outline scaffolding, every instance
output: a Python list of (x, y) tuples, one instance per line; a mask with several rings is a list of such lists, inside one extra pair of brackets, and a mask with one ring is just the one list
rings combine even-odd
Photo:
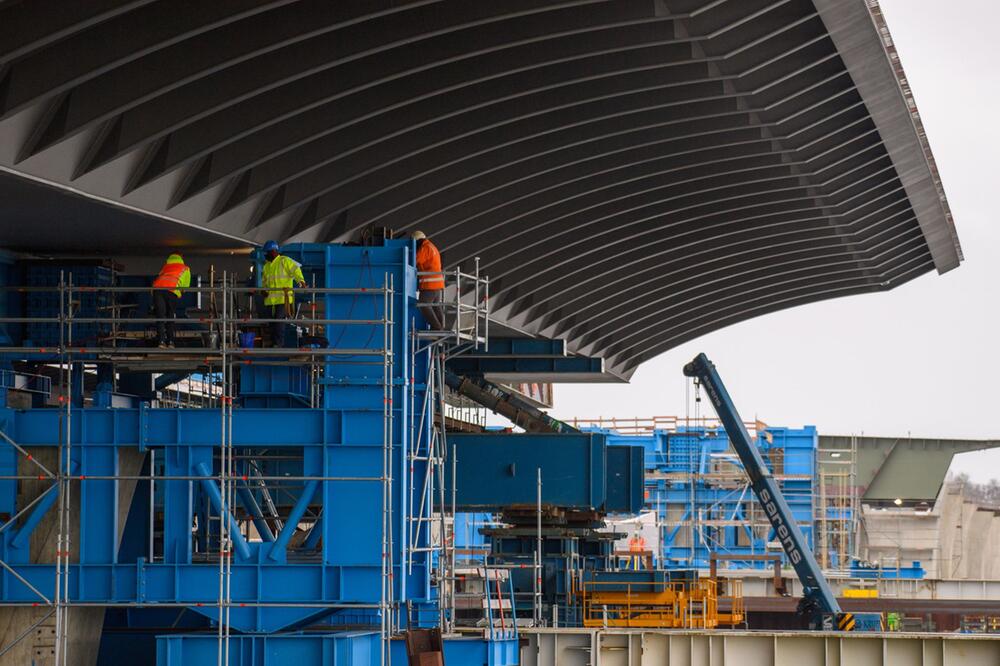
[[(316, 543), (321, 514), (310, 509), (310, 500), (318, 484), (325, 481), (374, 482), (382, 487), (382, 586), (378, 603), (309, 604), (240, 601), (239, 608), (315, 607), (376, 611), (380, 621), (381, 663), (389, 663), (389, 640), (400, 628), (400, 607), (393, 597), (393, 478), (392, 474), (394, 362), (393, 337), (393, 276), (387, 273), (382, 288), (335, 289), (310, 287), (296, 290), (312, 297), (312, 317), (286, 322), (306, 326), (374, 326), (383, 329), (380, 348), (255, 348), (238, 345), (238, 327), (287, 321), (239, 314), (236, 301), (255, 289), (237, 286), (235, 276), (225, 274), (208, 285), (184, 290), (209, 295), (210, 312), (194, 321), (175, 320), (200, 327), (203, 346), (166, 349), (133, 346), (149, 335), (134, 331), (165, 320), (130, 316), (121, 307), (105, 307), (86, 316), (79, 315), (82, 298), (93, 293), (96, 287), (74, 284), (73, 273), (62, 272), (56, 287), (4, 287), (23, 294), (56, 291), (59, 311), (54, 317), (0, 317), (0, 324), (58, 324), (58, 342), (54, 345), (0, 347), (0, 352), (31, 358), (53, 372), (49, 375), (2, 371), (2, 388), (54, 395), (60, 415), (54, 469), (1, 430), (0, 445), (10, 446), (34, 472), (2, 476), (0, 480), (46, 483), (36, 496), (0, 526), (0, 534), (17, 525), (35, 527), (44, 515), (43, 504), (55, 504), (54, 594), (49, 597), (2, 559), (0, 565), (38, 598), (33, 603), (0, 603), (4, 606), (38, 608), (39, 617), (0, 649), (3, 657), (39, 628), (52, 626), (51, 657), (56, 666), (76, 663), (69, 653), (72, 609), (94, 607), (149, 607), (141, 601), (99, 603), (73, 600), (71, 572), (80, 555), (74, 500), (88, 483), (112, 482), (131, 486), (137, 494), (140, 483), (149, 487), (148, 563), (164, 559), (157, 551), (158, 520), (155, 501), (163, 484), (179, 481), (199, 483), (215, 506), (194, 517), (193, 531), (209, 538), (191, 537), (202, 546), (197, 561), (218, 565), (218, 591), (214, 609), (217, 614), (218, 664), (230, 663), (233, 551), (245, 548), (248, 541), (288, 541), (297, 533), (306, 533), (305, 543)], [(378, 477), (264, 474), (268, 454), (248, 455), (234, 447), (233, 430), (237, 370), (241, 367), (287, 365), (309, 368), (311, 405), (315, 407), (323, 363), (333, 355), (375, 359), (358, 362), (380, 364), (383, 399), (382, 471)], [(158, 406), (219, 411), (222, 418), (213, 457), (218, 473), (206, 468), (198, 475), (158, 475), (156, 448), (149, 449), (145, 473), (90, 476), (74, 471), (74, 411), (82, 407), (83, 377), (99, 368), (115, 367), (180, 369), (198, 374), (161, 388)], [(316, 295), (352, 293), (381, 300), (381, 316), (374, 319), (329, 319), (315, 316)], [(74, 332), (80, 324), (104, 326), (108, 335), (79, 342)], [(104, 295), (150, 292), (149, 288), (107, 286), (100, 289)], [(204, 607), (209, 604), (157, 602), (156, 608)], [(252, 492), (261, 493), (264, 509), (244, 500)], [(289, 498), (295, 500), (289, 511), (281, 513)]]
[(849, 447), (836, 449), (821, 447), (817, 449), (815, 492), (815, 523), (816, 537), (815, 549), (818, 562), (823, 569), (830, 571), (848, 571), (852, 560), (857, 558), (856, 538), (860, 499), (856, 485), (857, 440), (852, 435)]
[[(423, 552), (433, 555), (436, 565), (433, 576), (439, 591), (438, 625), (445, 636), (456, 634), (457, 592), (455, 488), (448, 497), (445, 491), (446, 465), (452, 465), (452, 476), (457, 462), (454, 450), (447, 442), (447, 430), (485, 428), (485, 412), (451, 393), (445, 384), (445, 360), (471, 349), (488, 351), (489, 321), (489, 278), (479, 274), (479, 257), (474, 259), (474, 272), (468, 273), (457, 268), (439, 273), (417, 272), (418, 277), (441, 276), (452, 296), (440, 303), (446, 325), (443, 330), (421, 330), (413, 319), (410, 328), (409, 350), (411, 367), (415, 366), (419, 359), (426, 359), (426, 366), (422, 370), (427, 382), (422, 405), (416, 405), (416, 392), (412, 380), (409, 389), (411, 446), (406, 466), (412, 476), (409, 485), (409, 505), (417, 511), (408, 517), (408, 572), (413, 570), (413, 554)], [(494, 641), (496, 634), (491, 620), (484, 632), (484, 638)], [(425, 546), (417, 545), (422, 536), (427, 541)], [(417, 470), (423, 467), (422, 477)]]
[[(441, 381), (440, 360), (443, 343), (440, 338), (423, 341), (413, 326), (409, 340), (411, 364), (426, 357), (425, 377), (427, 390), (423, 393), (423, 403), (417, 406), (415, 385), (412, 381), (409, 387), (411, 447), (406, 467), (411, 477), (408, 485), (409, 505), (417, 509), (407, 517), (407, 570), (412, 575), (415, 554), (420, 552), (433, 553), (437, 558), (439, 568), (437, 574), (441, 603), (439, 607), (439, 625), (444, 633), (448, 633), (448, 615), (445, 611), (445, 604), (449, 602), (450, 593), (447, 583), (451, 573), (445, 566), (454, 559), (449, 556), (449, 544), (444, 497), (444, 467), (446, 463), (447, 445), (444, 430), (436, 425), (437, 417), (441, 412)], [(427, 545), (419, 545), (423, 538)], [(422, 479), (419, 472), (422, 467)]]

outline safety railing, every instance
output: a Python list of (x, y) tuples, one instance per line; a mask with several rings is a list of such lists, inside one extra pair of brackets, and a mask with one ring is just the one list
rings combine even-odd
[[(518, 630), (514, 597), (513, 583), (509, 571), (484, 564), (482, 569), (484, 584), (484, 603), (486, 611), (486, 638), (492, 642), (502, 640), (516, 640), (518, 636)], [(505, 597), (504, 587), (507, 588)]]
[[(386, 352), (381, 348), (333, 348), (319, 336), (309, 334), (300, 344), (291, 346), (273, 341), (271, 347), (256, 346), (257, 334), (251, 343), (241, 333), (260, 333), (265, 326), (277, 324), (306, 328), (325, 326), (382, 326), (383, 319), (327, 318), (315, 315), (316, 296), (353, 294), (376, 297), (386, 293), (384, 288), (296, 288), (296, 293), (314, 300), (308, 304), (313, 316), (304, 316), (297, 310), (292, 318), (272, 318), (257, 316), (249, 298), (261, 292), (261, 288), (236, 286), (229, 283), (205, 287), (199, 286), (182, 289), (183, 294), (209, 295), (211, 303), (227, 302), (233, 311), (223, 314), (216, 305), (205, 308), (182, 307), (188, 316), (154, 316), (141, 312), (142, 307), (151, 305), (143, 299), (130, 303), (122, 302), (125, 298), (152, 294), (158, 291), (150, 287), (73, 285), (73, 274), (66, 274), (56, 286), (0, 286), (0, 290), (22, 294), (45, 294), (57, 296), (50, 305), (26, 309), (44, 314), (0, 317), (0, 325), (20, 325), (26, 328), (19, 337), (22, 344), (0, 344), (0, 353), (11, 353), (56, 356), (63, 353), (90, 354), (99, 356), (146, 355), (151, 357), (186, 356), (219, 357), (225, 341), (228, 354), (240, 358), (282, 356), (294, 351), (317, 355), (381, 356)], [(161, 324), (176, 326), (180, 344), (172, 349), (151, 346), (157, 339), (156, 327)], [(85, 300), (96, 295), (110, 300), (105, 301)]]
[(52, 378), (46, 375), (34, 373), (22, 372), (6, 369), (0, 370), (0, 389), (14, 390), (25, 393), (46, 395), (51, 394)]
[(716, 580), (699, 579), (690, 581), (627, 580), (613, 581), (581, 580), (578, 593), (583, 626), (587, 627), (711, 629), (719, 626), (720, 620)]
[(728, 612), (718, 612), (718, 626), (727, 625), (732, 629), (746, 621), (746, 613), (743, 592), (743, 580), (739, 578), (725, 579), (724, 593), (718, 589), (718, 606), (728, 605)]
[[(658, 432), (674, 433), (697, 428), (704, 429), (723, 429), (723, 425), (717, 418), (709, 417), (654, 416), (646, 417), (600, 417), (573, 417), (565, 421), (577, 429), (594, 428), (613, 430), (622, 435), (648, 435)], [(747, 421), (744, 425), (752, 436), (766, 429), (767, 425), (760, 421)]]
[[(488, 348), (489, 324), (489, 278), (480, 275), (478, 257), (472, 274), (459, 269), (440, 272), (417, 272), (418, 278), (443, 277), (445, 285), (441, 301), (422, 301), (417, 303), (429, 324), (437, 313), (443, 324), (439, 329), (422, 330), (414, 326), (409, 340), (410, 364), (415, 369), (419, 358), (427, 358), (426, 387), (421, 405), (416, 402), (415, 382), (409, 384), (411, 446), (408, 456), (411, 477), (408, 490), (411, 513), (407, 518), (405, 567), (412, 572), (415, 554), (423, 552), (436, 555), (436, 576), (439, 587), (440, 625), (446, 633), (454, 630), (457, 610), (455, 537), (454, 533), (455, 489), (448, 498), (445, 492), (445, 465), (455, 465), (454, 447), (448, 446), (446, 422), (453, 423), (473, 412), (458, 410), (446, 402), (445, 374), (443, 358), (469, 348)], [(509, 634), (501, 602), (499, 630), (490, 615), (486, 616), (489, 637)], [(511, 629), (517, 634), (511, 618)]]
[(488, 349), (490, 314), (489, 296), (490, 284), (489, 277), (481, 274), (479, 258), (475, 257), (473, 272), (467, 272), (459, 268), (438, 272), (418, 272), (418, 277), (443, 277), (445, 285), (443, 300), (439, 303), (421, 303), (420, 307), (425, 308), (439, 307), (443, 313), (444, 325), (441, 330), (421, 331), (421, 337), (441, 338), (458, 346), (470, 346)]

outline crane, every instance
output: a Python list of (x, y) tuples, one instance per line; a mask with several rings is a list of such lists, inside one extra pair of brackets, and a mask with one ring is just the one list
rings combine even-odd
[(799, 604), (799, 612), (809, 617), (811, 629), (827, 629), (854, 630), (856, 625), (854, 614), (842, 610), (777, 484), (750, 436), (716, 368), (704, 353), (700, 353), (694, 360), (684, 366), (684, 374), (697, 380), (705, 389), (749, 478), (750, 485), (803, 587), (803, 596)]

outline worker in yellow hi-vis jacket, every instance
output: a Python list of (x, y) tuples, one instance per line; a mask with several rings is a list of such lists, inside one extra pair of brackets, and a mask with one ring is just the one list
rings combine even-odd
[[(305, 287), (306, 283), (299, 263), (288, 257), (280, 254), (278, 244), (272, 240), (264, 244), (265, 262), (262, 273), (262, 286), (266, 291), (264, 303), (269, 319), (278, 320), (288, 319), (294, 315), (294, 286)], [(284, 321), (275, 321), (270, 324), (272, 346), (277, 347), (284, 346), (285, 326)]]

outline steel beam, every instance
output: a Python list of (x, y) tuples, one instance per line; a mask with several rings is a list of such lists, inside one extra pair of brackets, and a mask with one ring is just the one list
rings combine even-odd
[[(150, 3), (73, 33), (59, 42), (59, 48), (44, 48), (19, 58), (13, 68), (13, 75), (1, 114), (6, 116), (45, 96), (69, 90), (85, 81), (157, 50), (225, 24), (286, 3), (291, 0), (226, 0), (208, 4), (193, 2), (180, 7), (172, 3)], [(34, 21), (45, 25), (47, 17), (35, 16)], [(130, 28), (137, 22), (146, 27), (142, 31)]]
[(516, 381), (517, 376), (522, 374), (537, 377), (541, 376), (548, 377), (545, 381), (572, 381), (572, 376), (578, 374), (601, 374), (604, 368), (602, 359), (579, 356), (568, 356), (559, 358), (517, 357), (509, 358), (469, 358), (457, 357), (448, 361), (448, 368), (457, 375), (468, 376), (502, 375), (505, 382)]
[(521, 638), (528, 643), (521, 650), (521, 666), (583, 666), (593, 664), (604, 666), (724, 666), (732, 664), (751, 666), (827, 666), (834, 664), (861, 666), (990, 666), (1000, 662), (1000, 638), (986, 635), (934, 634), (877, 634), (862, 632), (817, 632), (727, 631), (635, 630), (535, 629), (521, 630)]
[(557, 339), (502, 337), (496, 337), (490, 336), (489, 349), (477, 348), (464, 352), (457, 358), (466, 359), (481, 358), (490, 359), (509, 358), (513, 359), (524, 358), (562, 358), (568, 355), (565, 340)]
[(316, 492), (319, 482), (312, 480), (306, 482), (302, 492), (291, 510), (281, 531), (274, 540), (268, 554), (268, 558), (275, 561), (284, 561), (288, 545)]
[(0, 60), (9, 60), (42, 48), (60, 39), (124, 13), (129, 12), (148, 4), (154, 0), (94, 0), (78, 3), (66, 3), (61, 0), (37, 0), (30, 3), (11, 3), (0, 10)]
[(210, 501), (213, 508), (219, 515), (221, 520), (225, 520), (227, 527), (227, 533), (239, 555), (244, 561), (250, 559), (251, 553), (249, 546), (242, 534), (239, 523), (233, 514), (230, 507), (223, 507), (221, 492), (212, 475), (211, 470), (206, 463), (198, 463), (197, 468), (198, 472), (203, 475), (200, 484)]
[[(158, 166), (148, 166), (132, 180), (138, 186), (203, 157), (208, 163), (197, 170), (199, 175), (176, 196), (177, 201), (190, 197), (222, 179), (335, 132), (402, 107), (410, 118), (411, 128), (423, 117), (430, 123), (438, 114), (451, 113), (440, 100), (435, 104), (422, 103), (428, 98), (453, 92), (455, 87), (494, 84), (507, 78), (536, 77), (535, 69), (551, 70), (571, 81), (582, 76), (579, 61), (595, 61), (593, 66), (614, 72), (610, 65), (592, 56), (595, 46), (609, 53), (619, 49), (623, 56), (612, 61), (618, 69), (626, 54), (643, 53), (650, 61), (661, 62), (675, 59), (669, 49), (691, 51), (687, 45), (659, 46), (660, 41), (646, 42), (652, 37), (640, 24), (594, 34), (584, 43), (570, 35), (553, 38), (547, 44), (542, 61), (533, 44), (509, 48), (475, 57), (477, 78), (471, 80), (468, 60), (442, 60), (426, 73), (427, 66), (414, 68), (411, 61), (421, 53), (421, 44), (406, 47), (384, 76), (362, 81), (351, 87), (352, 80), (336, 69), (326, 70), (237, 104), (195, 122), (188, 122), (171, 133)], [(372, 67), (385, 67), (376, 58)], [(344, 108), (348, 101), (352, 114)]]
[[(119, 118), (121, 143), (117, 139), (104, 150), (101, 158), (83, 164), (83, 171), (114, 156), (118, 146), (131, 146), (133, 141), (155, 139), (170, 128), (329, 67), (424, 37), (428, 23), (441, 23), (441, 33), (548, 9), (548, 5), (519, 0), (510, 6), (441, 0), (445, 7), (425, 1), (402, 4), (364, 0), (333, 3), (311, 0), (292, 4), (276, 19), (274, 14), (260, 14), (207, 33), (200, 39), (179, 46), (199, 54), (196, 59), (163, 47), (132, 66), (146, 75), (140, 85), (123, 86), (122, 81), (137, 73), (121, 66), (107, 77), (79, 87), (74, 91), (74, 107), (59, 139), (154, 99), (136, 110)], [(117, 97), (108, 94), (116, 89), (122, 91)], [(343, 33), (334, 38), (329, 34), (339, 30)], [(175, 67), (165, 69), (165, 64), (173, 62)], [(121, 100), (122, 93), (132, 96)], [(186, 70), (174, 72), (178, 66)]]

